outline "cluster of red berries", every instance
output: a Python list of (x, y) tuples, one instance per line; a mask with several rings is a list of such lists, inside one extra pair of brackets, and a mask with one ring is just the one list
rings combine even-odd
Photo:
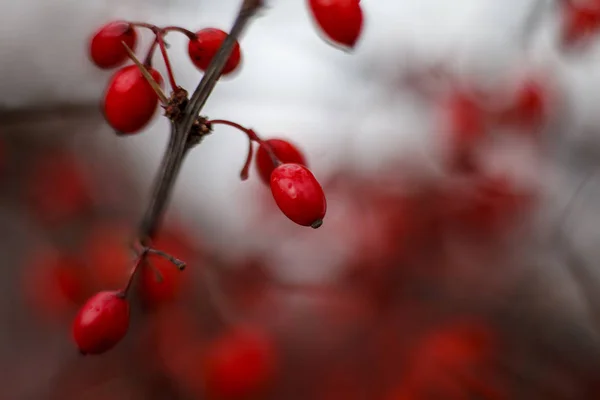
[[(163, 56), (173, 96), (185, 91), (178, 86), (173, 75), (164, 38), (168, 32), (180, 32), (188, 37), (188, 55), (193, 64), (202, 71), (206, 71), (229, 34), (219, 29), (209, 28), (194, 32), (175, 26), (160, 28), (151, 24), (121, 21), (113, 21), (100, 28), (92, 37), (89, 43), (90, 58), (96, 66), (102, 69), (120, 68), (111, 78), (103, 100), (103, 112), (110, 126), (121, 135), (135, 134), (144, 129), (152, 119), (160, 102), (165, 109), (169, 105), (167, 97), (162, 93), (163, 77), (152, 65), (153, 52), (158, 48)], [(299, 225), (317, 228), (322, 225), (327, 206), (323, 190), (313, 173), (307, 168), (305, 156), (290, 143), (281, 139), (263, 140), (252, 130), (226, 120), (206, 120), (206, 128), (211, 132), (214, 125), (220, 124), (232, 126), (246, 133), (250, 142), (248, 156), (240, 176), (246, 180), (253, 156), (253, 141), (259, 144), (256, 165), (261, 179), (269, 185), (276, 204), (288, 218)], [(122, 339), (128, 329), (129, 317), (129, 304), (126, 297), (130, 285), (139, 265), (136, 265), (125, 290), (119, 291), (103, 291), (90, 298), (77, 315), (73, 329), (73, 335), (81, 351), (87, 354), (101, 353), (111, 348)], [(329, 39), (339, 45), (354, 47), (362, 31), (363, 19), (362, 11), (358, 0), (342, 0), (332, 1), (310, 0), (309, 5), (315, 19)], [(144, 28), (152, 31), (155, 37), (142, 65), (135, 56), (138, 34), (135, 28)], [(242, 59), (240, 44), (236, 41), (232, 51), (222, 71), (223, 76), (237, 71)], [(138, 262), (148, 270), (144, 262), (146, 255), (157, 250), (145, 248)], [(135, 64), (123, 66), (130, 58)]]
[[(81, 290), (86, 290), (90, 285), (95, 286), (103, 285), (117, 287), (127, 280), (127, 286), (122, 290), (102, 290), (91, 296), (81, 307), (73, 324), (73, 336), (81, 353), (86, 354), (100, 354), (115, 346), (126, 334), (129, 324), (129, 301), (127, 297), (135, 274), (139, 269), (140, 278), (137, 290), (144, 306), (155, 309), (172, 303), (182, 296), (184, 282), (179, 272), (186, 265), (161, 251), (146, 249), (141, 251), (136, 265), (128, 280), (126, 267), (129, 263), (127, 248), (123, 246), (124, 236), (110, 236), (115, 233), (115, 226), (110, 225), (94, 231), (84, 247), (85, 254), (89, 259), (87, 273), (80, 266), (67, 270), (62, 266), (64, 273), (70, 272), (70, 276), (79, 279), (71, 282)], [(165, 250), (183, 257), (190, 258), (192, 251), (185, 243), (185, 238), (179, 235), (171, 235), (174, 231), (166, 235), (161, 235), (155, 244)]]
[[(120, 21), (113, 21), (100, 28), (92, 37), (89, 44), (90, 58), (96, 66), (102, 69), (109, 69), (121, 67), (112, 77), (108, 85), (103, 101), (103, 109), (107, 122), (120, 134), (134, 134), (145, 128), (155, 114), (160, 99), (155, 90), (135, 64), (122, 67), (130, 58), (128, 49), (135, 51), (137, 44), (137, 36), (136, 27), (143, 27), (152, 30), (156, 37), (145, 59), (144, 66), (158, 85), (163, 85), (163, 77), (156, 69), (152, 68), (152, 58), (157, 45), (164, 57), (173, 91), (177, 87), (169, 64), (164, 38), (167, 33), (173, 31), (181, 32), (188, 37), (188, 55), (193, 64), (201, 71), (205, 71), (227, 36), (227, 32), (214, 28), (201, 29), (195, 33), (179, 27), (158, 28), (149, 24)], [(237, 42), (221, 74), (226, 75), (233, 73), (241, 63), (241, 49)]]
[[(321, 187), (310, 170), (306, 167), (304, 158), (294, 146), (281, 140), (263, 141), (252, 131), (251, 141), (261, 143), (257, 164), (261, 177), (269, 184), (276, 202), (284, 214), (297, 224), (317, 228), (321, 225), (326, 209), (326, 201)], [(162, 85), (162, 75), (151, 67), (152, 54), (156, 46), (160, 48), (164, 58), (173, 92), (178, 89), (170, 67), (163, 38), (166, 33), (172, 31), (182, 32), (189, 37), (188, 54), (193, 63), (204, 72), (228, 35), (224, 31), (214, 28), (203, 29), (195, 33), (179, 27), (170, 27), (160, 28), (147, 24), (116, 21), (104, 26), (95, 33), (90, 42), (90, 53), (92, 61), (100, 68), (113, 68), (125, 63), (131, 56), (130, 52), (135, 48), (137, 37), (135, 27), (140, 26), (150, 29), (154, 32), (156, 39), (148, 54), (142, 67), (148, 70), (156, 84)], [(138, 65), (128, 65), (117, 71), (111, 80), (105, 95), (103, 104), (105, 117), (111, 126), (121, 134), (132, 134), (140, 131), (148, 124), (157, 109), (160, 97), (156, 89), (144, 76)], [(224, 76), (234, 72), (240, 64), (241, 56), (240, 44), (236, 42), (233, 51), (228, 60), (223, 71)], [(245, 168), (252, 160), (252, 145)], [(215, 121), (210, 121), (207, 125), (210, 130)], [(222, 122), (230, 125), (239, 126), (226, 121)], [(273, 149), (271, 143), (276, 145)]]
[(489, 136), (492, 129), (505, 127), (528, 136), (535, 137), (534, 133), (539, 132), (543, 127), (551, 105), (550, 93), (544, 82), (537, 78), (529, 78), (523, 80), (514, 93), (510, 94), (504, 104), (490, 104), (492, 98), (496, 100), (505, 97), (496, 93), (478, 93), (474, 90), (454, 89), (449, 92), (443, 104), (443, 109), (447, 115), (447, 129), (450, 135), (450, 163), (455, 167), (466, 170), (472, 169), (476, 151)]

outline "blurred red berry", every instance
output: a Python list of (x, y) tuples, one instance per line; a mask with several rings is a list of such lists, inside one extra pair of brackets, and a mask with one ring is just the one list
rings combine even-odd
[(327, 38), (336, 44), (350, 48), (354, 48), (362, 32), (363, 24), (363, 13), (359, 0), (309, 0), (309, 7), (316, 22)]
[(133, 253), (128, 246), (133, 237), (133, 233), (127, 224), (116, 221), (104, 221), (91, 227), (89, 232), (85, 238), (82, 247), (82, 254), (88, 262), (89, 271), (94, 284), (99, 288), (110, 287), (121, 287), (125, 285), (130, 274), (133, 263)]
[(89, 284), (84, 266), (79, 259), (66, 253), (36, 248), (31, 258), (27, 260), (24, 270), (24, 292), (31, 305), (46, 315), (52, 317), (61, 317), (71, 310), (75, 305), (82, 304), (88, 295)]
[[(188, 41), (188, 54), (193, 64), (201, 71), (206, 71), (210, 63), (227, 37), (227, 33), (219, 29), (213, 28), (207, 28), (196, 32), (196, 39)], [(241, 49), (239, 43), (236, 41), (231, 54), (225, 64), (222, 75), (226, 75), (230, 74), (236, 70), (240, 64), (241, 60)]]
[(114, 21), (105, 25), (95, 32), (90, 41), (89, 46), (89, 54), (91, 59), (96, 66), (103, 69), (108, 69), (120, 66), (128, 60), (128, 53), (122, 43), (125, 42), (128, 47), (135, 51), (137, 40), (137, 35), (135, 29), (130, 23), (123, 21)]
[(27, 182), (26, 193), (31, 213), (43, 224), (52, 224), (65, 222), (69, 219), (77, 217), (93, 206), (90, 186), (79, 162), (73, 155), (65, 152), (60, 152), (43, 156), (33, 164), (32, 171)]
[(277, 354), (272, 340), (264, 331), (251, 328), (244, 328), (236, 327), (209, 345), (204, 361), (205, 383), (208, 397), (225, 400), (254, 398), (262, 394), (274, 380), (277, 369)]
[(463, 93), (457, 92), (451, 95), (446, 105), (449, 116), (449, 129), (453, 139), (453, 145), (460, 148), (473, 146), (485, 133), (485, 115), (483, 109), (474, 99)]
[[(289, 142), (281, 139), (270, 139), (265, 141), (270, 147), (272, 151), (278, 160), (283, 163), (293, 163), (308, 166), (304, 156), (300, 150)], [(264, 183), (268, 185), (270, 182), (271, 174), (275, 167), (271, 158), (269, 152), (264, 145), (260, 145), (256, 155), (256, 166), (259, 174)]]
[(323, 189), (310, 170), (303, 166), (298, 164), (281, 164), (272, 172), (270, 182), (271, 191), (276, 203), (282, 212), (291, 220), (299, 225), (317, 228), (321, 226), (326, 212), (327, 205)]
[(564, 45), (571, 45), (578, 44), (589, 38), (600, 30), (600, 8), (591, 4), (581, 4), (571, 1), (563, 2), (562, 38)]
[(547, 96), (546, 89), (538, 82), (532, 80), (528, 80), (519, 87), (513, 104), (507, 112), (506, 119), (510, 122), (530, 128), (536, 127), (540, 125), (545, 115), (547, 106)]
[[(104, 115), (110, 126), (120, 134), (133, 134), (138, 132), (144, 128), (149, 123), (156, 112), (159, 100), (158, 96), (152, 87), (142, 74), (136, 65), (130, 65), (119, 70), (113, 75), (105, 93), (103, 104)], [(160, 73), (151, 67), (147, 67), (155, 81), (160, 85), (164, 82)]]
[(126, 334), (129, 326), (129, 302), (123, 297), (121, 292), (113, 291), (104, 291), (98, 293), (90, 298), (83, 306), (78, 313), (73, 323), (72, 333), (74, 340), (82, 354), (101, 354), (113, 348)]

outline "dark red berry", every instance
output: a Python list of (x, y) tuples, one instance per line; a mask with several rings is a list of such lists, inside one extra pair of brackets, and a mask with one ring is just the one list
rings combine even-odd
[[(213, 28), (207, 28), (196, 32), (196, 40), (189, 40), (188, 49), (188, 53), (191, 60), (198, 69), (205, 71), (223, 43), (227, 36), (227, 33), (219, 29)], [(221, 75), (228, 75), (237, 69), (241, 61), (241, 51), (239, 43), (236, 41), (231, 54), (224, 67)]]
[[(294, 163), (306, 166), (307, 165), (304, 155), (293, 145), (285, 140), (277, 139), (270, 139), (265, 141), (270, 147), (272, 151), (278, 160), (283, 163)], [(258, 172), (262, 180), (267, 184), (269, 184), (272, 171), (275, 169), (275, 166), (269, 152), (264, 145), (260, 145), (256, 155), (256, 164)]]
[(354, 48), (361, 34), (363, 25), (363, 13), (358, 0), (309, 0), (309, 4), (313, 17), (323, 32), (329, 39), (335, 43), (347, 47)]
[(120, 292), (112, 291), (104, 291), (98, 293), (90, 298), (82, 307), (75, 318), (72, 330), (73, 337), (79, 349), (82, 354), (98, 354), (106, 352), (115, 346), (125, 335), (128, 329), (129, 323), (129, 304), (126, 299), (122, 297)]
[(216, 398), (226, 400), (254, 398), (258, 398), (273, 380), (277, 370), (277, 355), (272, 341), (269, 336), (259, 330), (243, 328), (236, 328), (212, 343), (206, 354), (204, 365), (205, 382), (207, 391), (210, 398)]
[(125, 42), (130, 49), (135, 50), (137, 42), (137, 35), (135, 29), (130, 23), (123, 21), (113, 21), (103, 26), (92, 36), (89, 46), (89, 51), (90, 57), (93, 63), (100, 68), (105, 69), (115, 68), (123, 64), (128, 58), (128, 54), (122, 42)]
[[(110, 82), (105, 95), (103, 107), (105, 117), (112, 128), (121, 134), (130, 134), (138, 132), (148, 124), (154, 115), (158, 104), (158, 96), (135, 64), (123, 68), (116, 72)], [(159, 72), (152, 68), (148, 69), (156, 82), (162, 85), (163, 79)]]
[(283, 213), (291, 220), (299, 225), (317, 228), (321, 226), (325, 215), (327, 206), (325, 196), (321, 186), (309, 169), (299, 164), (288, 163), (279, 165), (271, 174), (270, 185), (273, 196), (277, 204)]

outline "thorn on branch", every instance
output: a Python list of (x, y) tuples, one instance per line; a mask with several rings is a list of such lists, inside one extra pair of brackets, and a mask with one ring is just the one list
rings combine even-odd
[(135, 55), (135, 54), (123, 40), (121, 43), (125, 48), (130, 58), (136, 65), (144, 77), (148, 82), (159, 98), (163, 105), (168, 105), (169, 100), (166, 95), (162, 90), (159, 84), (155, 80), (144, 65), (143, 65)]
[(156, 249), (150, 248), (146, 250), (150, 254), (155, 254), (161, 257), (166, 259), (176, 266), (180, 271), (183, 271), (186, 267), (186, 263), (181, 260), (178, 259), (165, 252)]

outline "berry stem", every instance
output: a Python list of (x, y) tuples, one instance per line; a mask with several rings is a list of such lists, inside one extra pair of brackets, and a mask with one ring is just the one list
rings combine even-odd
[(158, 37), (155, 37), (155, 39), (148, 50), (148, 51), (144, 60), (144, 65), (150, 67), (152, 66), (152, 59), (154, 55), (155, 50), (158, 44)]
[(168, 26), (161, 29), (165, 32), (169, 32), (173, 31), (182, 33), (187, 36), (190, 40), (195, 40), (197, 35), (193, 32), (187, 29), (181, 27), (175, 26)]
[(175, 91), (178, 86), (175, 81), (174, 76), (171, 65), (166, 48), (163, 35), (164, 35), (164, 31), (159, 31), (161, 32), (156, 33), (156, 39), (164, 61), (167, 72), (168, 77), (172, 90)]
[(122, 292), (122, 297), (127, 298), (133, 284), (134, 279), (140, 267), (144, 262), (149, 249), (147, 248), (142, 249), (137, 258), (129, 278), (127, 283), (125, 287)]
[[(263, 146), (269, 155), (275, 167), (281, 165), (282, 163), (278, 158), (273, 150), (271, 145), (267, 142), (262, 140), (252, 129), (246, 128), (239, 124), (228, 120), (210, 120), (205, 123), (209, 126), (216, 125), (226, 125), (237, 129), (243, 132), (247, 135), (249, 140), (256, 142), (261, 146)], [(249, 151), (249, 155), (245, 166), (244, 167), (245, 169), (249, 168), (252, 153), (253, 152)], [(243, 175), (244, 170), (242, 170)]]

